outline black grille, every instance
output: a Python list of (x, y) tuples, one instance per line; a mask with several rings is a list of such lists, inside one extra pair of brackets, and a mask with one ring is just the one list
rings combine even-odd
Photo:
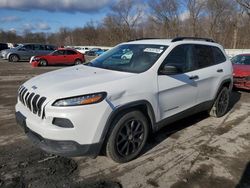
[[(43, 105), (46, 99), (46, 97), (43, 97), (39, 95), (34, 93), (35, 92), (28, 92), (28, 89), (22, 86), (18, 89), (18, 97), (19, 99), (22, 103), (25, 106), (33, 113), (38, 115), (40, 118), (43, 113)], [(43, 119), (44, 117), (44, 116), (42, 117)]]

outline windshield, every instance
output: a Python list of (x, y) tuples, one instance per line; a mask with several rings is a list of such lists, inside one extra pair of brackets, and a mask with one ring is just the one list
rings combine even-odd
[(234, 57), (231, 59), (231, 60), (233, 64), (239, 64), (246, 65), (250, 65), (250, 55), (238, 55)]
[(106, 69), (126, 72), (137, 73), (141, 73), (149, 69), (159, 58), (167, 48), (168, 47), (163, 45), (141, 44), (124, 44), (116, 47), (106, 52), (102, 55), (91, 61), (88, 65), (91, 66)]

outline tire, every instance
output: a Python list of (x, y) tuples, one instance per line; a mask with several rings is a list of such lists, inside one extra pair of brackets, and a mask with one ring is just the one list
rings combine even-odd
[(18, 55), (14, 54), (11, 54), (9, 57), (9, 62), (18, 62), (19, 60), (19, 59)]
[(107, 156), (116, 162), (120, 163), (124, 163), (130, 161), (138, 156), (143, 148), (145, 144), (148, 137), (149, 131), (149, 127), (148, 122), (145, 116), (139, 111), (130, 111), (116, 118), (112, 125), (112, 129), (108, 137), (108, 140), (106, 146), (106, 152)]
[(48, 63), (45, 59), (41, 59), (39, 62), (39, 65), (42, 66), (47, 66), (48, 64)]
[(82, 64), (82, 61), (80, 59), (76, 59), (74, 63), (76, 65)]
[(211, 107), (210, 113), (209, 111), (210, 116), (216, 117), (218, 118), (223, 116), (227, 113), (229, 104), (230, 93), (228, 88), (227, 87), (223, 87), (220, 91), (216, 98), (212, 108)]

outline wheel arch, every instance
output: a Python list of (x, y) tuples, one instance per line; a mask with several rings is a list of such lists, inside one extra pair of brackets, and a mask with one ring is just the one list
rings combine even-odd
[(9, 53), (7, 58), (8, 60), (9, 61), (10, 61), (10, 57), (13, 55), (15, 55), (19, 58), (17, 59), (20, 60), (20, 56), (16, 53)]
[(41, 66), (40, 62), (43, 61), (45, 61), (47, 66), (48, 64), (49, 66), (49, 63), (47, 59), (43, 57), (43, 59), (42, 57), (39, 61), (39, 66)]
[(228, 79), (223, 80), (218, 88), (216, 92), (216, 96), (215, 94), (214, 99), (216, 99), (216, 98), (223, 87), (227, 87), (230, 91), (231, 90), (233, 82), (232, 83), (232, 79), (228, 78)]
[(101, 152), (105, 145), (108, 138), (109, 133), (112, 129), (112, 124), (118, 116), (123, 116), (121, 115), (125, 113), (134, 110), (138, 110), (142, 112), (145, 116), (148, 121), (149, 125), (149, 129), (150, 133), (149, 134), (155, 130), (154, 123), (155, 125), (155, 116), (154, 111), (152, 106), (148, 101), (144, 100), (138, 100), (140, 101), (136, 101), (125, 104), (115, 109), (110, 115), (106, 123), (101, 136), (100, 141), (100, 151), (99, 149), (98, 154)]

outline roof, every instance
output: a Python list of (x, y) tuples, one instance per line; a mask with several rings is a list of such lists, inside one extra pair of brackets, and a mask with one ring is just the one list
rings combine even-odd
[(169, 46), (174, 44), (181, 43), (187, 43), (188, 40), (188, 43), (199, 44), (203, 44), (205, 43), (209, 45), (219, 45), (212, 40), (213, 39), (204, 38), (186, 37), (176, 37), (178, 38), (171, 39), (153, 38), (148, 38), (136, 39), (132, 41), (128, 41), (128, 43), (133, 44), (150, 44), (165, 45)]

